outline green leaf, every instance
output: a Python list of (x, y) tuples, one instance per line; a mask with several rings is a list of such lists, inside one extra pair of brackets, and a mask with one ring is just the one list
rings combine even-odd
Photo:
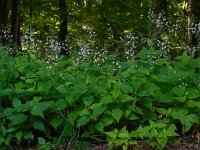
[(88, 115), (84, 115), (80, 117), (77, 122), (77, 127), (79, 127), (85, 125), (90, 121), (90, 117)]
[(45, 91), (47, 94), (48, 92), (52, 86), (52, 81), (48, 79), (48, 80), (43, 81), (41, 84), (43, 91)]
[(95, 124), (95, 127), (98, 131), (103, 132), (104, 128), (104, 123), (100, 122), (99, 122)]
[(0, 135), (0, 145), (3, 143), (5, 138)]
[(121, 109), (117, 108), (112, 110), (112, 115), (115, 120), (119, 123), (120, 118), (122, 117), (122, 113), (123, 113)]
[(185, 87), (181, 86), (177, 87), (174, 87), (173, 89), (173, 93), (178, 96), (180, 97), (184, 95), (186, 91)]
[(0, 125), (0, 135), (5, 136), (7, 132), (6, 129), (2, 123)]
[(192, 88), (188, 90), (189, 94), (188, 92), (187, 99), (195, 99), (200, 97), (200, 90), (199, 90), (195, 88)]
[(105, 132), (105, 133), (108, 137), (109, 138), (113, 141), (117, 138), (118, 132), (116, 128), (115, 131)]
[(124, 95), (120, 95), (119, 98), (119, 102), (124, 103), (131, 101), (133, 102), (132, 105), (135, 105), (136, 100), (131, 96), (123, 94)]
[(0, 90), (0, 96), (7, 96), (12, 95), (13, 91), (13, 89), (3, 89), (5, 90)]
[(92, 119), (96, 120), (98, 116), (102, 114), (104, 112), (105, 108), (98, 108), (94, 110), (91, 116)]
[(62, 94), (65, 94), (66, 92), (66, 88), (64, 84), (59, 85), (56, 89), (56, 90)]
[(64, 119), (61, 117), (57, 117), (53, 119), (50, 121), (50, 124), (56, 129), (62, 124)]
[(50, 101), (46, 102), (41, 102), (37, 104), (34, 106), (33, 107), (31, 110), (31, 114), (42, 117), (43, 119), (44, 117), (43, 112), (49, 109), (54, 103), (54, 101)]
[(12, 127), (7, 129), (7, 133), (9, 133), (13, 132), (17, 130), (17, 127)]
[(16, 131), (16, 137), (19, 144), (22, 138), (23, 134), (23, 132), (22, 131), (18, 131), (17, 133)]
[(129, 94), (127, 93), (132, 93), (133, 92), (133, 88), (127, 84), (122, 84), (121, 86), (121, 90), (126, 93)]
[(17, 106), (21, 105), (21, 100), (20, 102), (19, 98), (15, 97), (12, 99), (12, 103), (13, 107), (17, 107)]
[(37, 121), (33, 123), (33, 128), (34, 128), (41, 131), (45, 131), (43, 122), (41, 121)]
[(163, 108), (156, 108), (156, 110), (159, 114), (166, 115), (168, 114), (168, 110)]
[(118, 137), (122, 139), (128, 139), (129, 137), (129, 133), (126, 129), (126, 127), (123, 127), (119, 132)]
[(38, 137), (38, 142), (40, 145), (44, 145), (46, 142), (46, 140), (44, 138), (40, 137)]
[(77, 111), (73, 111), (67, 114), (67, 119), (72, 126), (74, 126), (74, 123), (78, 116), (79, 115)]
[(105, 126), (111, 125), (114, 121), (113, 117), (112, 116), (104, 115), (103, 119), (100, 121), (104, 123), (104, 127)]
[(60, 99), (57, 101), (56, 102), (54, 105), (54, 109), (57, 110), (61, 110), (65, 109), (68, 105), (68, 101), (65, 99)]
[(27, 115), (23, 114), (18, 114), (14, 115), (8, 119), (12, 122), (11, 123), (12, 126), (20, 124), (26, 121), (27, 119)]
[(110, 95), (108, 95), (104, 96), (101, 100), (100, 103), (104, 104), (105, 102), (105, 104), (114, 102), (114, 97)]
[(27, 131), (24, 133), (24, 137), (27, 141), (29, 139), (33, 140), (34, 138), (34, 136), (32, 132), (31, 131)]
[(167, 129), (166, 136), (169, 136), (167, 137), (172, 136), (170, 137), (178, 136), (178, 134), (174, 131), (176, 130), (176, 126), (173, 124), (171, 124)]
[(87, 96), (86, 95), (83, 99), (83, 101), (85, 105), (86, 106), (90, 106), (94, 101), (94, 97), (91, 95)]
[(184, 103), (186, 100), (186, 96), (181, 96), (183, 97), (177, 97), (173, 99), (175, 99), (180, 102)]
[(154, 46), (153, 45), (153, 41), (151, 39), (147, 39), (147, 45), (150, 47)]

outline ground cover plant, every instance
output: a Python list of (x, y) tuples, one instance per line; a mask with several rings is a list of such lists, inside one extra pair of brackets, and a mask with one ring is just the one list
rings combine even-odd
[(194, 71), (200, 66), (200, 58), (195, 59), (185, 53), (181, 56), (177, 56), (173, 61), (166, 60), (162, 55), (163, 51), (155, 50), (152, 47), (152, 41), (148, 39), (147, 48), (143, 48), (140, 52), (135, 55), (135, 59), (131, 61), (117, 61), (117, 65), (112, 63), (114, 57), (109, 55), (107, 61), (100, 64), (90, 61), (78, 64), (74, 64), (72, 59), (64, 58), (57, 61), (51, 62), (28, 55), (21, 55), (14, 57), (10, 56), (6, 47), (1, 47), (0, 65), (0, 144), (2, 149), (26, 148), (51, 149), (55, 149), (62, 145), (66, 149), (90, 149), (95, 145), (102, 143), (107, 143), (109, 149), (121, 149), (125, 150), (130, 148), (140, 149), (140, 141), (145, 141), (152, 148), (163, 149), (168, 142), (175, 142), (179, 135), (194, 131), (197, 136), (197, 140), (199, 140), (199, 135), (200, 86), (200, 75)]

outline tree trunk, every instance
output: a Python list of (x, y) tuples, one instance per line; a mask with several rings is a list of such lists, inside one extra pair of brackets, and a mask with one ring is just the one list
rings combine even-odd
[(20, 5), (21, 1), (19, 0), (12, 0), (12, 6), (11, 21), (11, 31), (13, 42), (18, 49), (20, 49)]
[(66, 37), (68, 33), (68, 29), (67, 24), (68, 23), (67, 16), (67, 6), (65, 0), (59, 0), (59, 4), (60, 16), (60, 38), (59, 36), (60, 40), (60, 44), (61, 48), (60, 53), (62, 55), (67, 55), (68, 53), (66, 42)]
[[(0, 0), (0, 35), (3, 35), (3, 30), (5, 30), (7, 26), (8, 14), (8, 1), (6, 0)], [(2, 41), (0, 41), (4, 44), (5, 44), (5, 40), (3, 36), (1, 38)]]
[[(192, 33), (192, 24), (198, 24), (198, 23), (200, 20), (200, 15), (199, 8), (200, 10), (200, 5), (198, 0), (188, 0), (188, 11), (189, 9), (188, 18), (188, 42), (189, 46), (194, 47), (195, 47), (196, 52), (195, 50), (194, 58), (198, 58), (199, 54), (198, 48), (197, 48), (199, 40), (197, 39), (199, 38), (197, 34), (197, 32), (196, 34), (194, 30)], [(199, 68), (196, 68), (195, 72), (198, 72), (199, 70)]]
[(160, 14), (158, 13), (162, 12), (166, 14), (167, 14), (167, 0), (154, 0), (154, 4), (155, 10), (154, 9), (155, 13)]

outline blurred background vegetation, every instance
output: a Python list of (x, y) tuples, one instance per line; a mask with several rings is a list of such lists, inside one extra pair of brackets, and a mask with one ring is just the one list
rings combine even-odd
[(110, 53), (125, 58), (133, 58), (135, 54), (141, 49), (148, 38), (154, 41), (154, 48), (165, 51), (165, 57), (169, 58), (186, 51), (198, 58), (198, 48), (200, 28), (199, 18), (200, 16), (200, 2), (196, 0), (126, 0), (122, 1), (118, 0), (75, 0), (71, 1), (63, 0), (0, 0), (0, 43), (14, 48), (13, 52), (14, 54), (18, 51), (37, 54), (40, 57), (46, 58), (52, 55), (58, 54), (65, 55), (75, 54), (80, 56), (79, 60), (95, 54), (99, 55), (103, 53)]

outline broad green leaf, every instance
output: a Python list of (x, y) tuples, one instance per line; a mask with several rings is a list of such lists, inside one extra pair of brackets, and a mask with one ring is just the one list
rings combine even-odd
[(12, 127), (7, 129), (7, 133), (9, 133), (13, 132), (17, 130), (17, 127)]
[(151, 97), (144, 97), (143, 100), (141, 100), (142, 105), (146, 106), (148, 108), (152, 109), (152, 101), (153, 101)]
[(186, 91), (185, 87), (181, 86), (179, 87), (174, 87), (173, 89), (173, 93), (178, 96), (180, 97), (184, 95)]
[(104, 113), (105, 108), (98, 108), (94, 110), (91, 116), (92, 119), (96, 120), (98, 116), (99, 116), (103, 113)]
[(54, 101), (50, 101), (46, 102), (41, 102), (37, 104), (34, 106), (33, 107), (31, 110), (31, 114), (42, 117), (43, 119), (44, 117), (43, 112), (49, 109), (54, 103)]
[(177, 136), (179, 135), (175, 132), (176, 130), (176, 126), (173, 124), (171, 124), (167, 129), (167, 130), (166, 134), (165, 132), (166, 136), (171, 136), (172, 137)]
[(174, 99), (180, 102), (184, 103), (186, 100), (186, 96), (181, 96), (183, 97), (175, 97)]
[(44, 138), (40, 137), (38, 137), (38, 142), (40, 145), (44, 145), (46, 142), (46, 140)]
[(55, 129), (56, 129), (62, 124), (64, 119), (61, 117), (57, 117), (53, 119), (50, 121), (50, 123), (54, 128)]
[(100, 122), (99, 122), (95, 124), (95, 127), (98, 131), (103, 132), (104, 128), (104, 123)]
[(133, 91), (133, 89), (130, 85), (126, 84), (122, 84), (121, 86), (121, 90), (126, 93), (132, 93)]
[(75, 121), (79, 115), (77, 111), (71, 111), (73, 112), (69, 112), (67, 115), (67, 119), (72, 126), (74, 126)]
[(57, 110), (62, 110), (66, 108), (68, 104), (67, 100), (65, 99), (59, 99), (54, 105), (54, 109)]
[(187, 63), (190, 63), (192, 59), (192, 57), (187, 55), (186, 53), (185, 53), (181, 56), (176, 57), (176, 59), (187, 64), (188, 65)]
[(77, 121), (77, 127), (79, 127), (85, 125), (90, 121), (90, 117), (88, 115), (84, 115), (80, 117)]
[(20, 102), (19, 98), (15, 97), (12, 99), (12, 103), (13, 107), (17, 107), (17, 106), (21, 105), (21, 100)]
[(27, 115), (23, 114), (18, 114), (14, 115), (11, 117), (9, 119), (12, 126), (20, 124), (26, 121), (27, 119)]
[(110, 103), (114, 102), (114, 97), (110, 95), (108, 95), (104, 96), (101, 100), (100, 103), (104, 104), (105, 103)]
[(129, 137), (129, 133), (126, 129), (126, 127), (123, 127), (119, 132), (118, 137), (122, 139), (128, 139)]
[(52, 86), (52, 81), (48, 79), (44, 81), (41, 83), (42, 88), (44, 92), (48, 93), (48, 92)]
[(12, 108), (6, 108), (4, 109), (3, 110), (3, 116), (6, 117), (12, 116), (12, 115), (14, 111), (14, 109)]
[(79, 116), (88, 115), (90, 114), (90, 110), (88, 108), (84, 108), (86, 109), (81, 109), (83, 110), (79, 111), (78, 115), (79, 113)]
[(66, 92), (66, 86), (63, 84), (60, 85), (55, 89), (62, 94), (65, 94)]
[(115, 128), (115, 131), (105, 132), (105, 133), (108, 137), (109, 138), (113, 141), (117, 138), (118, 132)]
[(33, 140), (34, 138), (34, 136), (32, 132), (31, 131), (28, 131), (24, 132), (24, 137), (27, 141), (29, 139)]
[(114, 121), (113, 117), (112, 116), (104, 115), (104, 116), (101, 121), (102, 122), (104, 123), (104, 127), (105, 126), (111, 125)]
[(167, 109), (163, 108), (156, 108), (156, 110), (159, 114), (166, 115), (167, 115), (168, 112)]
[(89, 108), (92, 110), (96, 110), (95, 109), (103, 107), (102, 106), (102, 104), (100, 103), (96, 103), (92, 104)]
[(45, 129), (44, 125), (42, 121), (35, 121), (33, 124), (33, 128), (41, 131), (45, 131)]
[(115, 120), (119, 123), (120, 118), (122, 117), (122, 113), (123, 113), (121, 109), (117, 108), (112, 110), (112, 115)]
[(147, 45), (150, 47), (154, 46), (153, 45), (153, 41), (151, 39), (147, 39)]
[(187, 99), (195, 99), (200, 97), (200, 90), (195, 88), (192, 88), (188, 90), (189, 94), (188, 92)]
[(23, 132), (22, 131), (18, 131), (17, 133), (16, 131), (16, 137), (19, 144), (22, 138), (23, 134)]
[(7, 96), (12, 95), (13, 91), (13, 89), (9, 89), (11, 88), (8, 89), (0, 90), (0, 96)]
[(90, 106), (94, 101), (94, 97), (92, 95), (88, 95), (90, 96), (87, 96), (83, 98), (83, 103), (84, 101), (85, 106)]
[(132, 105), (135, 105), (136, 100), (131, 96), (123, 94), (124, 95), (120, 95), (118, 99), (119, 99), (119, 102), (124, 103), (131, 101), (133, 102)]
[(5, 136), (7, 132), (6, 129), (2, 123), (0, 125), (0, 135)]
[(0, 145), (3, 143), (5, 138), (4, 137), (0, 135)]
[(30, 107), (30, 103), (31, 101), (27, 102), (25, 104), (17, 105), (15, 109), (18, 113), (21, 113), (29, 110), (31, 106)]

